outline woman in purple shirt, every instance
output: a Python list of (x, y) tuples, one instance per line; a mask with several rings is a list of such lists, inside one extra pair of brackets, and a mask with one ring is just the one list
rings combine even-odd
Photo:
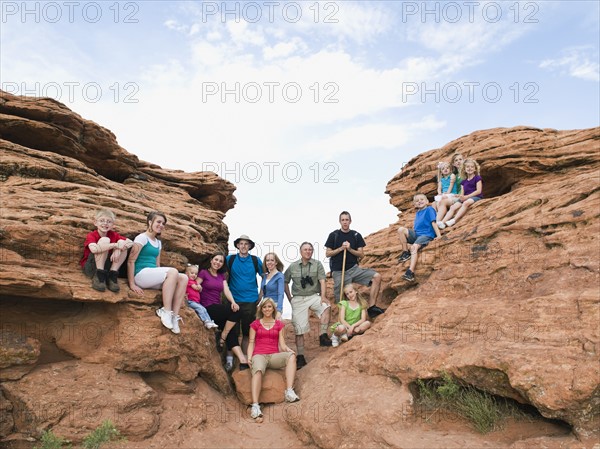
[(480, 166), (474, 159), (467, 159), (464, 163), (460, 173), (461, 183), (461, 193), (459, 197), (459, 201), (451, 207), (442, 220), (446, 226), (453, 226), (468, 210), (473, 204), (483, 198), (482, 190), (483, 188), (482, 179), (480, 175)]
[[(241, 316), (239, 310), (239, 305), (235, 302), (228, 285), (224, 272), (224, 265), (225, 257), (221, 254), (216, 254), (211, 257), (209, 268), (201, 270), (197, 277), (201, 281), (202, 291), (200, 302), (206, 309), (209, 315), (222, 331), (218, 345), (218, 349), (222, 351), (224, 344), (238, 358), (240, 370), (248, 369), (247, 361), (240, 346), (236, 324), (240, 321)], [(228, 355), (225, 367), (228, 372), (233, 368), (233, 357)], [(224, 305), (221, 300), (221, 294), (222, 292), (229, 303)]]

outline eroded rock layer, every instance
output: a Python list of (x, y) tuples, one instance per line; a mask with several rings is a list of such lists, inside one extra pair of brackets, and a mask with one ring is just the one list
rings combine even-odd
[[(543, 416), (567, 422), (579, 438), (598, 438), (600, 408), (600, 332), (599, 328), (600, 272), (600, 129), (561, 131), (521, 127), (479, 131), (417, 156), (386, 185), (391, 203), (403, 212), (398, 222), (368, 237), (364, 264), (382, 273), (383, 301), (389, 308), (366, 335), (353, 340), (313, 364), (314, 374), (327, 371), (327, 377), (336, 381), (308, 382), (301, 392), (302, 400), (315, 401), (327, 396), (342, 410), (349, 410), (355, 434), (346, 434), (339, 422), (301, 420), (298, 426), (321, 447), (356, 447), (377, 441), (385, 447), (397, 432), (410, 429), (416, 380), (441, 377), (444, 371), (482, 390), (534, 406)], [(397, 230), (401, 226), (412, 228), (415, 212), (411, 197), (421, 191), (432, 200), (437, 191), (436, 172), (437, 162), (449, 159), (455, 151), (480, 162), (485, 199), (476, 204), (461, 222), (443, 232), (443, 237), (422, 250), (413, 285), (401, 279), (409, 264), (396, 261), (401, 251)], [(381, 433), (382, 422), (387, 430)]]
[[(78, 266), (84, 238), (94, 228), (93, 219), (97, 208), (106, 207), (117, 213), (117, 231), (131, 238), (145, 230), (145, 217), (151, 210), (161, 210), (168, 216), (168, 226), (163, 237), (162, 264), (182, 269), (187, 261), (202, 262), (212, 253), (227, 250), (228, 231), (223, 221), (224, 213), (235, 205), (234, 186), (211, 172), (191, 173), (164, 169), (140, 160), (119, 146), (113, 133), (95, 123), (84, 119), (56, 101), (13, 96), (3, 93), (0, 97), (0, 250), (1, 325), (0, 376), (2, 382), (3, 418), (0, 422), (1, 438), (13, 433), (38, 436), (41, 430), (54, 427), (58, 434), (77, 441), (115, 410), (137, 416), (135, 420), (120, 419), (120, 430), (131, 440), (145, 439), (157, 431), (162, 408), (158, 398), (139, 375), (146, 373), (165, 373), (184, 383), (192, 381), (199, 375), (221, 393), (231, 393), (231, 387), (214, 347), (214, 334), (205, 329), (191, 309), (183, 309), (182, 335), (176, 336), (161, 326), (154, 312), (160, 304), (160, 292), (149, 290), (140, 298), (126, 288), (126, 280), (121, 278), (121, 293), (94, 291)], [(6, 418), (4, 410), (13, 410)]]

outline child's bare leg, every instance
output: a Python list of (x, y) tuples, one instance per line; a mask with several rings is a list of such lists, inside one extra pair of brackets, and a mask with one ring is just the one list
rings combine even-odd
[(442, 219), (445, 215), (447, 213), (448, 209), (452, 205), (452, 201), (448, 199), (442, 199), (439, 204), (436, 217), (436, 221), (442, 221)]
[(127, 250), (123, 249), (121, 252), (120, 256), (116, 260), (112, 262), (110, 270), (114, 271), (118, 271), (120, 267), (123, 263), (125, 260), (127, 256)]
[(371, 327), (371, 323), (370, 321), (366, 321), (362, 323), (362, 324), (355, 328), (354, 333), (357, 334), (361, 334), (363, 333)]
[(110, 244), (110, 241), (108, 237), (101, 237), (95, 245), (95, 249), (91, 244), (89, 248), (97, 250), (93, 254), (95, 259), (96, 267), (97, 269), (104, 270), (105, 265), (108, 255), (109, 248)]
[(295, 380), (296, 368), (296, 358), (295, 354), (291, 354), (291, 355), (288, 360), (285, 371), (286, 377), (287, 389), (289, 389), (293, 388), (294, 380)]
[(408, 246), (407, 242), (408, 234), (409, 233), (408, 229), (404, 227), (400, 227), (398, 230), (400, 242), (402, 247), (402, 251), (406, 251), (408, 250)]
[(346, 333), (346, 329), (345, 326), (341, 325), (338, 325), (334, 333), (336, 334), (334, 335), (340, 336)]
[(457, 221), (463, 216), (464, 216), (470, 207), (474, 202), (472, 199), (469, 199), (465, 201), (460, 209), (457, 213), (455, 217), (455, 221)]
[(414, 273), (416, 267), (418, 256), (418, 251), (421, 246), (421, 245), (414, 243), (411, 247), (411, 254), (410, 265), (409, 269)]
[(456, 211), (462, 207), (461, 203), (456, 203), (452, 205), (446, 214), (441, 221), (445, 222), (451, 219), (454, 215)]

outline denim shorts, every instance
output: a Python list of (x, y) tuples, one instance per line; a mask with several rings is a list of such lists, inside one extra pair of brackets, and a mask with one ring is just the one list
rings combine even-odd
[(415, 231), (413, 229), (409, 229), (408, 232), (407, 242), (410, 244), (418, 244), (422, 246), (420, 247), (425, 247), (429, 242), (433, 240), (433, 238), (425, 235), (418, 236), (417, 237)]
[(474, 197), (469, 198), (474, 201), (472, 202), (476, 202), (482, 199), (482, 198), (478, 196), (474, 196)]

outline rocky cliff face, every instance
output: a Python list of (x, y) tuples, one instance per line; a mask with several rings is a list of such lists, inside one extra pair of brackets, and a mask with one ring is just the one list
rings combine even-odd
[(36, 434), (51, 426), (57, 433), (76, 440), (116, 413), (134, 414), (136, 419), (121, 428), (131, 440), (146, 438), (157, 431), (161, 408), (157, 395), (142, 377), (158, 373), (171, 377), (172, 382), (188, 382), (199, 376), (223, 393), (230, 393), (230, 385), (214, 347), (214, 337), (201, 326), (195, 314), (187, 308), (182, 312), (185, 324), (182, 334), (176, 337), (161, 327), (154, 310), (160, 302), (160, 292), (146, 290), (144, 297), (137, 297), (129, 291), (123, 278), (120, 294), (95, 292), (78, 267), (84, 237), (92, 228), (95, 211), (100, 207), (110, 207), (117, 215), (117, 231), (132, 237), (145, 230), (145, 217), (151, 210), (162, 210), (170, 220), (163, 238), (162, 264), (181, 268), (189, 261), (200, 262), (210, 254), (227, 249), (228, 231), (222, 220), (225, 212), (235, 206), (234, 186), (211, 172), (189, 173), (164, 169), (140, 160), (120, 147), (111, 132), (79, 116), (54, 100), (17, 97), (3, 93), (0, 97), (0, 194), (2, 204), (0, 216), (0, 256), (1, 315), (0, 374), (3, 412), (0, 421), (0, 437), (12, 434)]
[[(120, 294), (94, 292), (77, 267), (84, 235), (91, 229), (94, 210), (102, 205), (118, 212), (118, 231), (132, 236), (144, 230), (144, 216), (153, 209), (162, 209), (170, 219), (163, 238), (165, 264), (181, 268), (189, 260), (201, 262), (212, 252), (225, 249), (228, 235), (221, 218), (235, 204), (234, 186), (211, 173), (186, 173), (164, 169), (139, 160), (121, 148), (108, 130), (82, 118), (53, 100), (0, 95), (0, 285), (3, 291), (0, 300), (0, 439), (14, 447), (27, 447), (46, 428), (77, 442), (105, 419), (112, 419), (135, 447), (390, 447), (590, 447), (598, 436), (600, 408), (599, 369), (600, 129), (559, 131), (524, 128), (481, 130), (414, 158), (386, 187), (392, 203), (403, 212), (397, 223), (368, 237), (365, 264), (383, 274), (382, 304), (390, 306), (366, 334), (336, 348), (315, 348), (317, 330), (306, 339), (311, 362), (298, 373), (297, 388), (301, 402), (267, 407), (265, 423), (257, 426), (233, 394), (214, 348), (214, 336), (201, 327), (194, 313), (184, 309), (182, 335), (175, 336), (161, 326), (153, 311), (160, 302), (159, 292), (147, 291), (140, 299), (123, 286)], [(564, 421), (574, 431), (570, 436), (520, 433), (500, 438), (478, 436), (463, 424), (433, 425), (415, 409), (415, 381), (440, 377), (444, 371), (483, 390), (535, 407), (543, 416)], [(481, 162), (485, 199), (475, 205), (465, 218), (422, 252), (416, 274), (418, 284), (406, 284), (400, 277), (407, 266), (398, 266), (398, 226), (413, 227), (412, 195), (420, 191), (432, 197), (436, 188), (435, 166), (457, 151)], [(293, 344), (292, 331), (285, 336)]]
[[(444, 371), (475, 387), (535, 407), (544, 417), (564, 420), (581, 439), (598, 439), (600, 409), (599, 332), (600, 194), (600, 129), (563, 131), (522, 128), (481, 130), (456, 140), (443, 147), (417, 156), (386, 185), (391, 203), (402, 211), (399, 222), (368, 237), (366, 264), (383, 274), (383, 301), (390, 304), (387, 313), (377, 320), (371, 331), (309, 367), (314, 373), (330, 370), (327, 381), (302, 389), (302, 400), (315, 401), (327, 394), (340, 410), (351, 410), (354, 434), (345, 434), (337, 423), (302, 421), (299, 426), (321, 447), (357, 447), (357, 434), (361, 444), (377, 441), (384, 445), (397, 438), (422, 445), (413, 417), (415, 380), (441, 377)], [(397, 263), (401, 251), (397, 233), (398, 226), (412, 227), (414, 216), (412, 196), (420, 191), (432, 199), (438, 189), (435, 177), (437, 161), (448, 160), (456, 151), (481, 163), (485, 200), (478, 202), (458, 224), (443, 231), (443, 237), (422, 251), (416, 273), (417, 284), (410, 284), (400, 278), (408, 266)], [(373, 423), (386, 423), (385, 432)], [(479, 440), (464, 445), (483, 445)]]

